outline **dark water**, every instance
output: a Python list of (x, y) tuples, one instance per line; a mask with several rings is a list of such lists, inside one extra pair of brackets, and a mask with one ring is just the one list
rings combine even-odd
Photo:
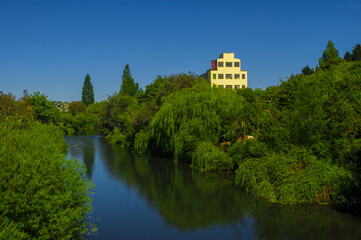
[(96, 183), (93, 205), (93, 218), (99, 230), (98, 235), (90, 238), (103, 240), (112, 239), (361, 239), (361, 219), (338, 212), (326, 206), (311, 205), (287, 206), (271, 203), (235, 188), (229, 178), (211, 174), (202, 174), (183, 165), (178, 165), (167, 159), (151, 158), (133, 154), (126, 150), (107, 144), (103, 138), (98, 136), (82, 137), (74, 136), (65, 138), (69, 146), (69, 157), (79, 159), (87, 166), (87, 176)]

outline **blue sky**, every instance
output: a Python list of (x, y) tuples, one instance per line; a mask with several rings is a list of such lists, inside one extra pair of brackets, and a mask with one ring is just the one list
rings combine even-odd
[(52, 100), (71, 101), (80, 101), (85, 74), (90, 74), (94, 88), (96, 101), (101, 101), (120, 89), (121, 77), (125, 64), (129, 64), (132, 76), (143, 88), (154, 80), (157, 76), (191, 72), (201, 74), (210, 68), (211, 60), (217, 58), (223, 52), (234, 52), (237, 58), (241, 59), (242, 69), (248, 71), (248, 85), (252, 88), (264, 88), (279, 84), (279, 79), (301, 71), (305, 65), (315, 67), (328, 41), (332, 40), (343, 58), (345, 51), (351, 51), (356, 43), (361, 43), (361, 0), (281, 0), (273, 1), (257, 0), (239, 1), (189, 0), (127, 1), (105, 0), (82, 0), (66, 1), (56, 0), (40, 1), (0, 0), (0, 90), (21, 97), (24, 88), (31, 92), (40, 91)]

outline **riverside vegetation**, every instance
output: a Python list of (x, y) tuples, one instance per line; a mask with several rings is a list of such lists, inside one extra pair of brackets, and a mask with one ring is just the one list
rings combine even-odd
[[(360, 202), (361, 130), (360, 112), (361, 108), (361, 53), (359, 43), (354, 47), (351, 57), (339, 58), (333, 43), (329, 41), (316, 69), (305, 67), (300, 74), (293, 75), (281, 82), (280, 86), (270, 86), (266, 90), (256, 89), (243, 89), (231, 90), (212, 87), (203, 79), (192, 74), (182, 74), (156, 78), (145, 90), (132, 91), (131, 95), (123, 90), (109, 97), (99, 112), (100, 125), (111, 143), (131, 148), (136, 152), (171, 158), (179, 162), (184, 162), (201, 171), (222, 171), (234, 175), (236, 185), (271, 201), (289, 204), (302, 203), (325, 203)], [(248, 136), (254, 137), (248, 140)]]
[[(64, 159), (60, 130), (67, 135), (95, 132), (103, 132), (110, 143), (133, 149), (136, 153), (156, 155), (187, 163), (200, 171), (221, 171), (234, 175), (235, 185), (271, 201), (289, 204), (302, 203), (315, 203), (360, 202), (361, 144), (361, 49), (358, 43), (351, 53), (346, 53), (342, 60), (330, 40), (315, 70), (306, 66), (300, 74), (292, 75), (277, 86), (271, 86), (264, 90), (241, 89), (233, 90), (210, 87), (208, 82), (192, 73), (158, 77), (142, 91), (131, 76), (128, 64), (124, 69), (120, 91), (110, 96), (106, 101), (94, 104), (94, 94), (89, 74), (85, 77), (82, 101), (69, 103), (69, 112), (59, 112), (44, 94), (34, 93), (17, 101), (10, 95), (1, 94), (1, 160), (7, 167), (0, 170), (1, 197), (0, 206), (1, 229), (11, 229), (11, 233), (25, 238), (43, 236), (50, 238), (60, 238), (61, 234), (68, 236), (91, 230), (85, 223), (84, 214), (90, 211), (88, 194), (91, 184), (83, 177), (84, 169), (76, 161)], [(39, 202), (31, 195), (44, 185), (50, 189), (39, 192)], [(40, 208), (44, 206), (56, 205), (52, 213)], [(29, 182), (34, 183), (34, 188), (23, 187)], [(65, 203), (70, 203), (70, 209), (63, 209)], [(26, 214), (36, 217), (24, 219)], [(10, 180), (14, 182), (14, 186), (7, 184)], [(1, 231), (4, 235), (10, 231)], [(55, 137), (48, 132), (55, 132)], [(66, 194), (73, 190), (73, 195)], [(34, 139), (30, 142), (23, 139)]]
[(88, 219), (91, 208), (90, 190), (93, 186), (85, 176), (85, 168), (77, 160), (65, 159), (66, 146), (62, 133), (57, 126), (50, 123), (57, 123), (59, 112), (45, 96), (36, 93), (16, 101), (14, 96), (0, 92), (0, 219), (0, 239), (66, 239), (81, 238), (86, 233), (93, 233), (96, 229)]

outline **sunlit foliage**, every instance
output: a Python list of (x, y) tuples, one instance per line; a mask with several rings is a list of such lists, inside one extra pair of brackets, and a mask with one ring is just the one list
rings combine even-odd
[[(69, 239), (81, 237), (84, 233), (95, 230), (87, 220), (86, 215), (90, 213), (91, 209), (89, 196), (92, 185), (84, 175), (85, 169), (78, 161), (70, 159), (66, 161), (64, 153), (66, 146), (60, 131), (55, 125), (44, 125), (39, 122), (32, 121), (31, 111), (32, 107), (22, 100), (17, 101), (10, 95), (0, 94), (0, 107), (8, 110), (1, 114), (0, 125), (0, 239)], [(41, 95), (36, 94), (32, 96), (38, 111), (42, 103), (47, 103)], [(41, 113), (47, 112), (40, 111), (36, 113), (40, 121), (47, 122)]]

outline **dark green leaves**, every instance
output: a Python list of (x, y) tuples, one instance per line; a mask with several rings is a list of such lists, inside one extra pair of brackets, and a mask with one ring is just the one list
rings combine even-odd
[(94, 103), (94, 95), (93, 86), (91, 82), (91, 80), (89, 74), (87, 74), (84, 81), (82, 91), (82, 102), (87, 106), (93, 103)]

